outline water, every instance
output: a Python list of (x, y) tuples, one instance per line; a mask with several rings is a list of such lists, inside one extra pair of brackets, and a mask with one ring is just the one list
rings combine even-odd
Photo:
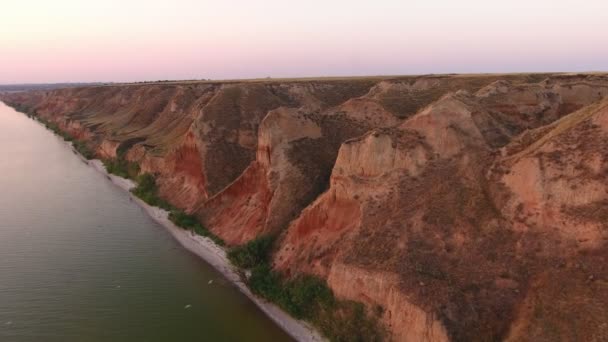
[(144, 213), (126, 194), (84, 163), (67, 148), (63, 142), (36, 122), (0, 103), (0, 341), (290, 341), (289, 337), (260, 312), (251, 302), (223, 279), (221, 275), (204, 262), (181, 247), (167, 232)]

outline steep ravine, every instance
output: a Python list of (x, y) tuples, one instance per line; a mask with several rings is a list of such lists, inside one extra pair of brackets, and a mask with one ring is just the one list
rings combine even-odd
[(278, 236), (272, 252), (272, 267), (289, 279), (307, 273), (324, 279), (337, 297), (364, 303), (369, 313), (377, 316), (388, 332), (387, 339), (402, 341), (538, 340), (608, 340), (608, 268), (608, 161), (608, 78), (604, 75), (520, 74), (516, 75), (465, 75), (287, 81), (162, 83), (75, 88), (0, 95), (3, 102), (54, 123), (75, 138), (84, 142), (102, 159), (122, 158), (140, 165), (140, 173), (156, 174), (160, 195), (171, 204), (196, 216), (210, 231), (234, 247), (266, 235)]

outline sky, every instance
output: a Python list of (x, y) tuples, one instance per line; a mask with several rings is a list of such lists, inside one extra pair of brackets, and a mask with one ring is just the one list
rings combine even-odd
[(506, 1), (482, 0), (307, 0), (303, 1), (283, 0), (163, 0), (0, 0), (0, 84), (21, 83), (134, 81), (176, 79), (217, 79), (418, 74), (441, 73), (580, 71), (608, 71), (608, 0), (512, 0)]

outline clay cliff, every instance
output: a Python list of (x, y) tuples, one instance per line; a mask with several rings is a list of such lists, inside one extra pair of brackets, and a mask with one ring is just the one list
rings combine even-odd
[(289, 278), (308, 273), (325, 279), (337, 297), (362, 302), (370, 311), (381, 307), (380, 321), (388, 331), (387, 339), (398, 341), (578, 340), (600, 341), (608, 338), (608, 76), (600, 74), (517, 74), (509, 75), (461, 75), (226, 82), (183, 82), (95, 86), (0, 95), (3, 102), (55, 123), (91, 147), (100, 159), (122, 158), (139, 163), (142, 172), (155, 174), (162, 198), (198, 217), (208, 229), (234, 247), (268, 234), (278, 236), (272, 259), (273, 268)]

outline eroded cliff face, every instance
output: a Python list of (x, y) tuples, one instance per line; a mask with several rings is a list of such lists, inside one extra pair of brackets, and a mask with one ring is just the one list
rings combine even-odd
[(122, 157), (139, 163), (142, 171), (156, 174), (162, 196), (176, 206), (197, 215), (208, 228), (231, 245), (242, 244), (264, 234), (279, 234), (272, 265), (289, 277), (308, 272), (324, 278), (337, 296), (362, 302), (372, 311), (378, 309), (391, 339), (399, 341), (490, 340), (608, 340), (608, 270), (605, 266), (608, 255), (608, 79), (603, 75), (529, 75), (444, 76), (218, 83), (211, 82), (129, 85), (80, 88), (2, 95), (1, 100), (53, 122), (94, 149), (100, 158)]
[[(601, 265), (606, 255), (605, 217), (607, 189), (605, 169), (606, 143), (602, 141), (603, 104), (604, 85), (595, 83), (595, 91), (583, 90), (585, 96), (568, 103), (555, 89), (569, 88), (552, 84), (549, 90), (536, 84), (512, 86), (504, 82), (497, 82), (475, 93), (459, 92), (446, 95), (394, 128), (373, 130), (362, 137), (343, 142), (332, 173), (330, 188), (292, 222), (275, 257), (275, 266), (289, 274), (308, 272), (326, 277), (336, 294), (386, 309), (383, 321), (397, 340), (491, 340), (509, 337), (517, 340), (532, 334), (538, 339), (553, 340), (567, 329), (551, 330), (539, 327), (565, 324), (564, 319), (550, 312), (568, 307), (576, 312), (593, 312), (604, 318), (576, 323), (590, 328), (589, 338), (605, 338), (607, 330), (601, 325), (608, 317), (603, 296), (597, 305), (591, 300), (545, 303), (558, 291), (538, 301), (549, 271), (553, 282), (568, 281), (570, 289), (585, 297), (598, 273), (607, 274)], [(530, 305), (547, 316), (530, 325)], [(538, 158), (548, 157), (547, 152), (559, 165), (552, 166)], [(577, 267), (595, 264), (585, 277)], [(504, 97), (489, 98), (496, 87)], [(563, 108), (577, 109), (581, 111), (568, 114)], [(543, 112), (553, 116), (553, 121), (543, 118)], [(348, 224), (340, 223), (339, 217), (348, 217)], [(530, 92), (519, 102), (527, 86)]]

